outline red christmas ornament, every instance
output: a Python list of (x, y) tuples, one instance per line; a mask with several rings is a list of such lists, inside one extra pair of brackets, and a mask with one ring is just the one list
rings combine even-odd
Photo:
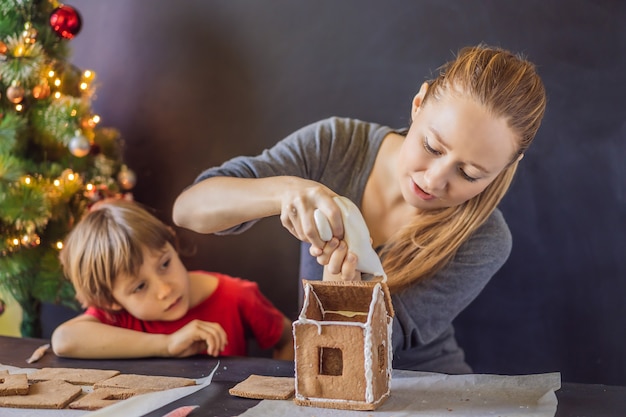
[(71, 39), (80, 32), (82, 24), (81, 17), (77, 10), (70, 6), (62, 5), (52, 11), (49, 21), (50, 24), (55, 33), (61, 37), (67, 39)]

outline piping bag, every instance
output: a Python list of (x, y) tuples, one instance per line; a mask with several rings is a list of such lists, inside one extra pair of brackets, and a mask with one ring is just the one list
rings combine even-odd
[[(378, 255), (371, 245), (371, 241), (369, 230), (361, 213), (357, 206), (349, 199), (343, 196), (338, 196), (333, 199), (341, 209), (344, 231), (344, 240), (348, 246), (348, 250), (354, 253), (357, 257), (357, 264), (356, 269), (363, 273), (371, 274), (375, 277), (378, 276), (383, 277), (383, 281), (388, 280)], [(323, 213), (317, 208), (314, 212), (314, 218), (316, 226), (322, 240), (329, 241), (333, 236), (329, 221)]]

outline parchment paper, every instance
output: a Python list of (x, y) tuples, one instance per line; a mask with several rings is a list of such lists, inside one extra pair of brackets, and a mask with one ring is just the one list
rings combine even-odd
[(393, 370), (392, 374), (390, 398), (374, 412), (352, 411), (299, 406), (291, 400), (264, 400), (241, 415), (247, 417), (265, 416), (282, 417), (322, 417), (331, 416), (354, 417), (364, 417), (372, 415), (393, 417), (412, 416), (427, 416), (432, 417), (449, 416), (499, 416), (516, 417), (521, 416), (552, 417), (556, 414), (557, 402), (555, 391), (561, 387), (560, 373), (553, 373), (517, 376), (509, 376), (480, 374), (451, 376), (442, 374), (400, 371)]
[[(167, 404), (189, 395), (209, 385), (216, 370), (219, 365), (219, 362), (207, 377), (196, 379), (196, 385), (187, 387), (182, 387), (135, 396), (99, 410), (95, 411), (64, 409), (59, 410), (41, 409), (0, 408), (0, 416), (5, 417), (79, 417), (83, 416), (96, 417), (117, 417), (121, 416), (128, 417), (140, 417)], [(0, 370), (9, 370), (10, 373), (30, 373), (36, 369), (20, 368), (0, 364)], [(85, 392), (89, 391), (92, 387), (82, 387)]]

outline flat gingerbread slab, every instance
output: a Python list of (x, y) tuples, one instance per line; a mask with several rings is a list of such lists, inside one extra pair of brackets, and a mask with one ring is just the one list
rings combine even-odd
[(43, 368), (29, 374), (28, 379), (34, 382), (52, 380), (62, 380), (77, 385), (93, 385), (98, 382), (105, 380), (121, 373), (120, 371), (114, 370), (87, 369), (71, 368)]
[(295, 378), (291, 377), (275, 377), (254, 375), (250, 375), (247, 379), (239, 383), (228, 391), (232, 395), (246, 398), (259, 399), (273, 399), (282, 400), (291, 398), (295, 392)]
[(0, 407), (24, 408), (47, 409), (60, 409), (65, 408), (68, 404), (82, 393), (82, 388), (64, 381), (56, 380), (37, 382), (30, 385), (28, 395), (13, 395), (0, 397)]
[(124, 388), (144, 391), (159, 391), (173, 388), (196, 385), (196, 381), (188, 378), (160, 376), (154, 376), (131, 374), (120, 374), (106, 380), (98, 382), (94, 384), (94, 389), (98, 389), (107, 387), (118, 388)]
[(15, 395), (24, 395), (28, 394), (29, 390), (28, 378), (26, 374), (9, 374), (9, 372), (5, 370), (6, 371), (0, 371), (0, 396)]
[(84, 396), (74, 401), (69, 404), (69, 409), (96, 410), (108, 406), (129, 398), (140, 393), (135, 390), (122, 388), (101, 388), (91, 392)]

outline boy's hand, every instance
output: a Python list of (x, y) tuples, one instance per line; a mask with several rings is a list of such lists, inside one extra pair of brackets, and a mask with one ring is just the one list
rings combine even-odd
[(170, 356), (177, 357), (185, 357), (206, 352), (212, 356), (218, 356), (224, 349), (227, 343), (227, 336), (222, 327), (218, 323), (194, 320), (176, 332), (167, 336), (167, 350)]

